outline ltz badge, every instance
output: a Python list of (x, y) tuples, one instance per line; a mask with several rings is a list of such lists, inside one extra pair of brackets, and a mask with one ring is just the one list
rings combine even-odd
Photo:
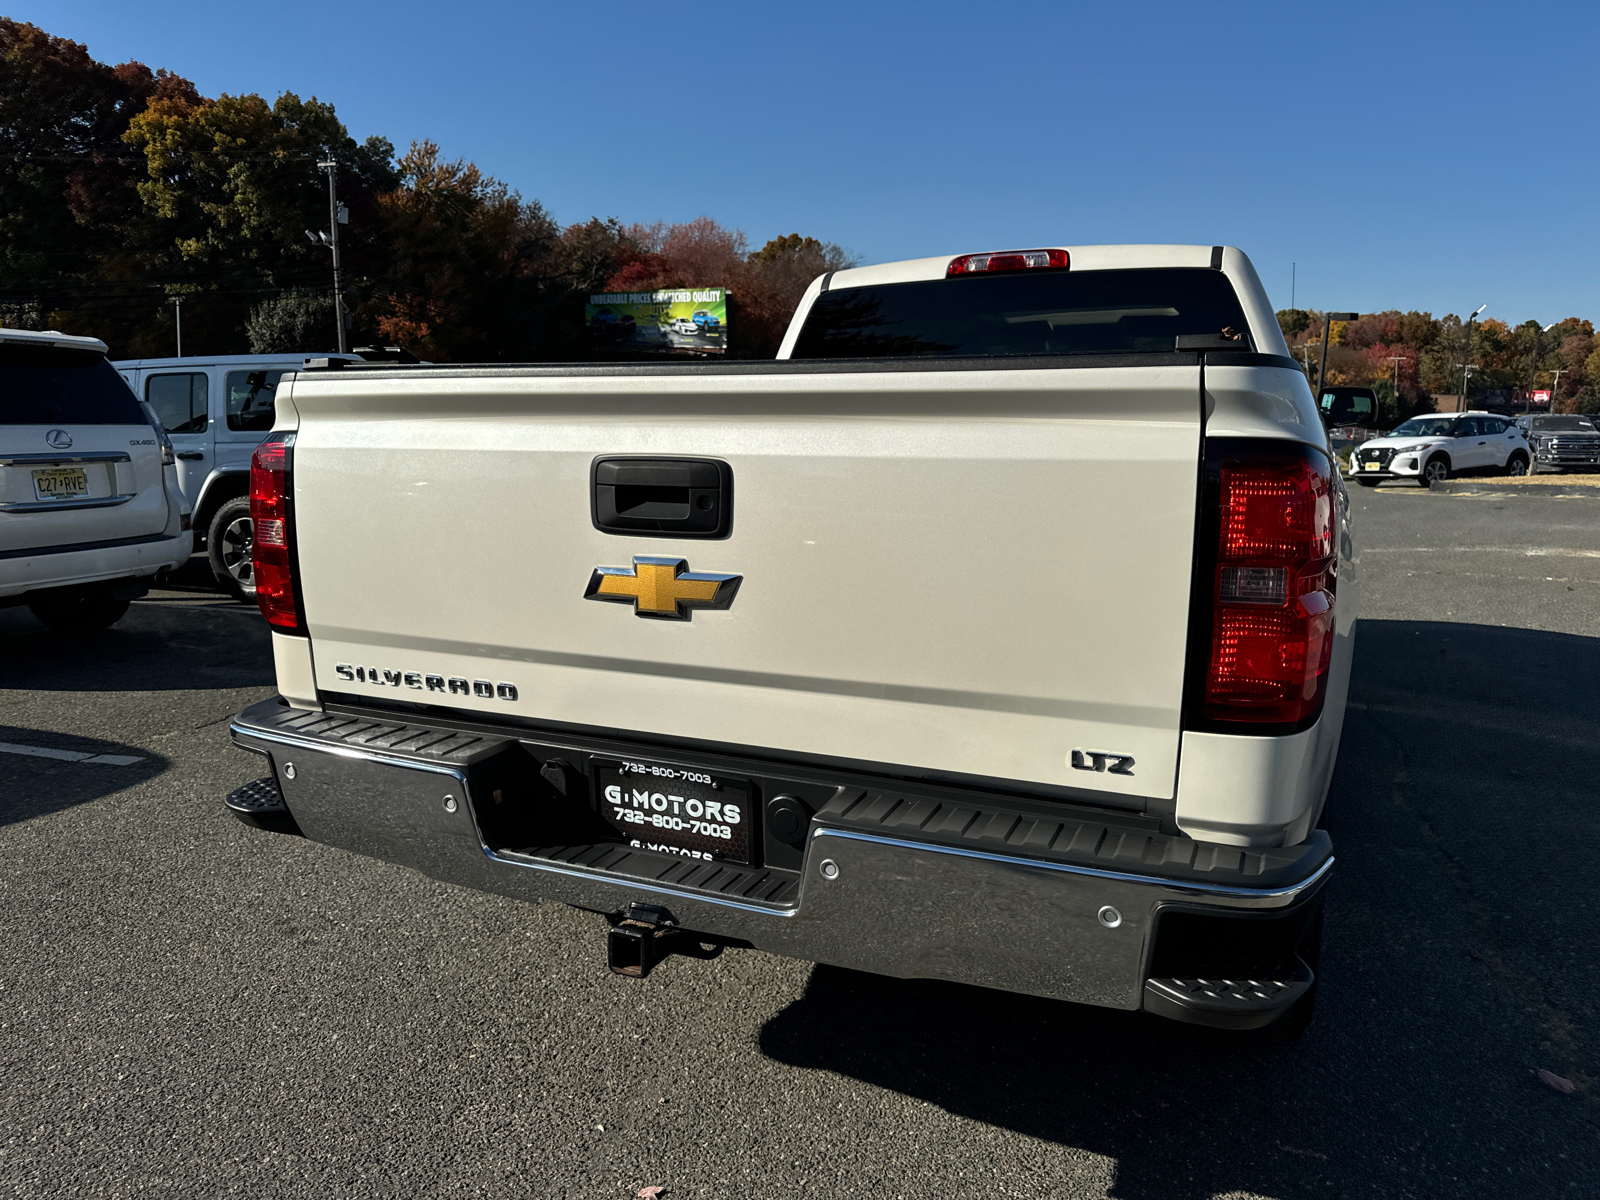
[(585, 593), (587, 599), (633, 604), (636, 616), (672, 620), (690, 620), (694, 609), (729, 609), (742, 581), (742, 575), (689, 572), (686, 560), (672, 557), (634, 556), (632, 568), (600, 567), (594, 570)]

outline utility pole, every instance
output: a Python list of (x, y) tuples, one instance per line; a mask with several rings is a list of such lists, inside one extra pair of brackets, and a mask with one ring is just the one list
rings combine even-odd
[(1355, 320), (1359, 317), (1359, 313), (1352, 312), (1322, 313), (1324, 325), (1321, 352), (1321, 360), (1317, 380), (1316, 394), (1319, 407), (1321, 403), (1321, 395), (1325, 378), (1325, 374), (1327, 354), (1331, 324), (1335, 321), (1347, 322)]
[(183, 300), (182, 296), (175, 296), (170, 299), (175, 307), (176, 337), (176, 357), (183, 357), (181, 325), (181, 308)]
[(1552, 386), (1550, 404), (1550, 412), (1554, 414), (1557, 401), (1557, 393), (1560, 375), (1567, 372), (1569, 368), (1562, 367), (1553, 370), (1554, 377)]
[(327, 173), (330, 214), (330, 234), (328, 242), (331, 249), (334, 280), (334, 294), (338, 352), (342, 354), (347, 352), (348, 347), (344, 305), (342, 295), (342, 279), (339, 234), (341, 208), (336, 197), (336, 162), (330, 159), (316, 164)]
[[(1533, 352), (1531, 357), (1529, 383), (1525, 396), (1524, 414), (1531, 412), (1531, 393), (1534, 388), (1538, 371), (1539, 352), (1543, 335), (1560, 322), (1553, 322), (1541, 328), (1536, 328), (1534, 336)], [(1552, 389), (1552, 410), (1553, 410), (1554, 393)]]
[(1400, 362), (1405, 360), (1405, 356), (1388, 356), (1394, 364), (1394, 386), (1398, 398), (1398, 366)]
[(1486, 302), (1470, 315), (1466, 324), (1465, 337), (1465, 347), (1463, 357), (1466, 361), (1462, 363), (1463, 369), (1461, 395), (1458, 401), (1458, 411), (1465, 411), (1471, 349), (1472, 325), (1478, 315), (1487, 307)]

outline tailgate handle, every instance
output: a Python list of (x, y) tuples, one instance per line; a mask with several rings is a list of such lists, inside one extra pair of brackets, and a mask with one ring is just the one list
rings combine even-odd
[(591, 470), (591, 511), (594, 526), (602, 532), (627, 535), (715, 538), (726, 537), (731, 529), (733, 481), (731, 467), (721, 460), (694, 458), (652, 458), (628, 456), (604, 456), (594, 459)]

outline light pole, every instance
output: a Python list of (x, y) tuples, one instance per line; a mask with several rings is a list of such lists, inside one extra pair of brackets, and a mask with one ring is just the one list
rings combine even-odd
[(344, 308), (342, 297), (342, 280), (339, 235), (339, 226), (348, 222), (348, 211), (337, 202), (335, 175), (337, 163), (331, 159), (316, 164), (327, 173), (330, 217), (330, 233), (324, 234), (306, 231), (307, 239), (331, 249), (334, 278), (334, 294), (338, 352), (342, 354), (347, 352), (348, 347)]
[(1471, 349), (1472, 325), (1478, 315), (1482, 313), (1487, 306), (1486, 302), (1470, 315), (1466, 324), (1466, 333), (1463, 368), (1461, 395), (1458, 401), (1458, 411), (1465, 411), (1468, 377)]
[(175, 308), (176, 338), (176, 357), (183, 357), (181, 325), (181, 308), (183, 300), (182, 296), (176, 296), (169, 299)]
[(1329, 332), (1333, 321), (1342, 321), (1346, 322), (1356, 320), (1360, 314), (1353, 312), (1342, 312), (1340, 313), (1323, 313), (1323, 320), (1324, 327), (1322, 341), (1320, 365), (1318, 373), (1316, 393), (1319, 407), (1321, 403), (1321, 395), (1325, 377), (1326, 360), (1329, 342)]

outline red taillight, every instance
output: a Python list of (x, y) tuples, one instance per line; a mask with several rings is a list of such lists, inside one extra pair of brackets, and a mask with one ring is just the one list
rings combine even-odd
[(297, 633), (301, 628), (295, 597), (290, 512), (290, 468), (293, 434), (274, 434), (257, 446), (252, 459), (250, 479), (250, 507), (253, 526), (253, 562), (256, 599), (261, 612), (272, 626)]
[(1278, 724), (1299, 723), (1316, 716), (1323, 704), (1332, 645), (1335, 537), (1332, 486), (1327, 471), (1296, 455), (1291, 461), (1224, 464), (1220, 472), (1220, 525), (1213, 593), (1211, 652), (1203, 703), (1204, 715), (1208, 720)]
[(1057, 249), (1039, 249), (963, 255), (952, 260), (947, 269), (947, 278), (974, 274), (1036, 269), (1065, 269), (1069, 267), (1068, 251)]

